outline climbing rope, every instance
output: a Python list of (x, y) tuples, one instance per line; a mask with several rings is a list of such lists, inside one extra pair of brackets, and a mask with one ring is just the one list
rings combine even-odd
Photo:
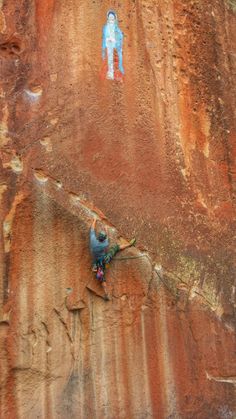
[(149, 257), (145, 254), (141, 254), (143, 255), (134, 256), (120, 257), (114, 257), (113, 260), (123, 260), (134, 259), (138, 259), (143, 257), (147, 257), (147, 258)]

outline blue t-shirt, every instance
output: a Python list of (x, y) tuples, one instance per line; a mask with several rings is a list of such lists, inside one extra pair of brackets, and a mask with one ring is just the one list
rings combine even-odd
[(102, 242), (99, 241), (96, 236), (95, 230), (91, 228), (90, 233), (90, 248), (94, 261), (95, 261), (105, 256), (107, 247), (109, 246), (109, 242), (107, 238)]

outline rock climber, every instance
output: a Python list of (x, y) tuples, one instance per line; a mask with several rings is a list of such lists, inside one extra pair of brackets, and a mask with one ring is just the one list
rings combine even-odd
[(118, 64), (120, 73), (124, 74), (123, 61), (122, 51), (123, 47), (123, 39), (124, 35), (118, 25), (116, 13), (112, 10), (109, 10), (107, 14), (107, 21), (106, 26), (105, 24), (103, 28), (102, 47), (102, 57), (104, 61), (107, 54), (107, 61), (108, 65), (107, 78), (113, 80), (114, 78), (114, 50), (116, 50), (118, 57), (119, 62)]
[(112, 259), (116, 254), (116, 253), (129, 247), (134, 245), (137, 239), (133, 238), (130, 242), (126, 242), (122, 244), (116, 244), (112, 246), (108, 249), (109, 244), (108, 235), (108, 230), (106, 226), (104, 231), (100, 231), (97, 236), (95, 231), (97, 219), (96, 216), (93, 220), (90, 231), (90, 248), (93, 259), (93, 265), (92, 269), (96, 274), (96, 279), (101, 282), (105, 293), (105, 300), (109, 300), (109, 296), (107, 291), (105, 273), (106, 266), (109, 264)]

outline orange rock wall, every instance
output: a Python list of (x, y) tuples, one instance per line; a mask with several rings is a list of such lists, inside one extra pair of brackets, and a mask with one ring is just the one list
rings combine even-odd
[[(1, 217), (0, 348), (0, 418), (8, 418), (156, 418), (232, 418), (236, 415), (235, 396), (236, 372), (235, 345), (235, 110), (235, 14), (232, 0), (210, 2), (190, 0), (156, 1), (152, 0), (118, 1), (33, 0), (4, 1), (0, 2), (0, 47), (1, 69), (0, 100), (0, 150), (2, 163), (0, 185)], [(103, 291), (91, 275), (88, 236), (90, 222), (95, 213), (107, 224), (112, 243), (119, 237), (137, 236), (137, 247), (123, 252), (112, 263), (108, 272), (108, 287), (112, 297), (110, 302), (102, 301)], [(123, 83), (102, 79), (101, 35), (107, 11), (114, 7), (125, 36), (123, 53), (125, 73)]]

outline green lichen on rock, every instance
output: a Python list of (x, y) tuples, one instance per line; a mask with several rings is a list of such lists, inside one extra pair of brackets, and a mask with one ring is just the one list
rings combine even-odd
[(228, 3), (231, 8), (235, 13), (236, 11), (236, 0), (228, 0)]
[(218, 241), (212, 243), (209, 249), (204, 252), (200, 252), (195, 248), (186, 246), (186, 243), (182, 242), (176, 238), (173, 232), (166, 227), (159, 229), (158, 263), (164, 268), (164, 274), (162, 278), (163, 282), (172, 294), (178, 299), (179, 289), (187, 291), (190, 299), (197, 297), (209, 305), (214, 310), (218, 310), (222, 298), (230, 300), (232, 289), (231, 285), (234, 272), (234, 268), (232, 262), (233, 259), (230, 252), (225, 252), (218, 245)]
[(208, 267), (204, 260), (202, 261), (196, 259), (188, 255), (184, 254), (180, 254), (177, 260), (174, 268), (172, 272), (167, 270), (165, 275), (163, 279), (166, 286), (171, 291), (174, 296), (178, 297), (179, 291), (178, 292), (179, 286), (184, 286), (187, 291), (188, 289), (189, 297), (198, 296), (215, 310), (219, 306), (219, 298), (217, 290), (217, 277), (216, 273), (212, 272), (208, 272)]

